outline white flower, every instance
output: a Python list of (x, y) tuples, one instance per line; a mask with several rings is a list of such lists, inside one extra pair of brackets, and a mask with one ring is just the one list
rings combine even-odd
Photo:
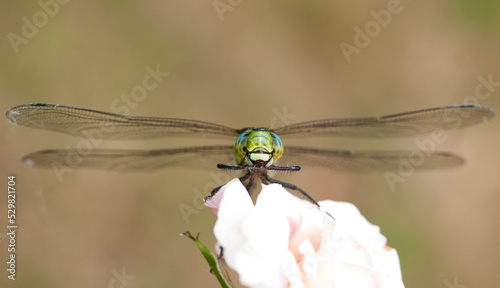
[(336, 221), (308, 202), (293, 196), (278, 184), (264, 185), (255, 206), (243, 185), (237, 178), (225, 185), (212, 199), (207, 201), (206, 206), (213, 208), (218, 217), (214, 230), (218, 243), (224, 250), (224, 257), (228, 265), (239, 274), (241, 284), (250, 287), (323, 287), (348, 288), (379, 287), (383, 288), (404, 287), (402, 280), (398, 256), (396, 250), (386, 246), (386, 238), (380, 234), (379, 227), (369, 223), (352, 203), (325, 201), (318, 202), (323, 209), (334, 216)]

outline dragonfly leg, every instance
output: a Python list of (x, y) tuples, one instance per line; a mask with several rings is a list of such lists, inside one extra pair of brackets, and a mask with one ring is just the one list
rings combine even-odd
[(225, 170), (235, 171), (248, 170), (248, 173), (238, 179), (242, 182), (242, 183), (249, 178), (251, 178), (250, 179), (247, 184), (244, 184), (244, 185), (250, 195), (250, 188), (252, 187), (254, 178), (250, 176), (253, 174), (251, 173), (253, 167), (243, 166), (235, 166), (224, 164), (219, 164), (216, 166), (220, 169)]
[[(219, 255), (216, 260), (217, 260), (218, 263), (223, 257), (223, 248), (224, 247), (220, 246), (220, 250)], [(214, 274), (213, 270), (212, 269), (211, 267), (209, 273)]]
[[(297, 191), (304, 196), (307, 200), (315, 205), (319, 208), (320, 208), (320, 204), (316, 201), (309, 195), (304, 191), (295, 185), (280, 181), (272, 178), (268, 175), (264, 173), (265, 180), (271, 183), (279, 184), (286, 188)], [(334, 220), (336, 219), (329, 213), (325, 211), (324, 212)]]
[(238, 171), (241, 170), (248, 170), (248, 167), (246, 166), (236, 166), (224, 164), (217, 164), (217, 168), (224, 170)]
[[(206, 201), (211, 199), (225, 184), (220, 186), (219, 186), (215, 188), (212, 190), (210, 195), (205, 197), (204, 199), (205, 203)], [(251, 173), (249, 172), (243, 176), (239, 178), (240, 182), (242, 182), (242, 183), (246, 180), (251, 176)], [(247, 185), (245, 185), (245, 189), (246, 187), (247, 191), (249, 191)], [(251, 179), (249, 183), (252, 184), (253, 180), (252, 182), (253, 179)], [(236, 167), (235, 165), (234, 167)]]
[(301, 170), (301, 167), (299, 166), (269, 166), (271, 167), (266, 167), (266, 170), (277, 171), (284, 171), (288, 172), (299, 171)]
[(316, 201), (309, 195), (304, 191), (295, 185), (284, 182), (274, 179), (267, 175), (265, 175), (265, 180), (266, 180), (270, 183), (280, 184), (281, 185), (286, 188), (294, 190), (300, 192), (308, 201), (312, 203), (318, 207), (320, 207), (320, 206), (317, 201)]

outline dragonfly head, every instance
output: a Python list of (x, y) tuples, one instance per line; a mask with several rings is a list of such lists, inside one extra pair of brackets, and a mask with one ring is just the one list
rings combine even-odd
[(276, 162), (283, 154), (283, 145), (281, 139), (275, 134), (264, 128), (252, 128), (244, 131), (238, 138), (235, 145), (235, 153), (238, 164), (242, 165), (266, 167), (270, 166)]

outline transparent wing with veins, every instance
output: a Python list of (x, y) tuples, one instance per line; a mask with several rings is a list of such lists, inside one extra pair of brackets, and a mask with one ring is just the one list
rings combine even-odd
[(393, 137), (414, 136), (419, 134), (430, 133), (437, 129), (444, 130), (455, 129), (486, 122), (495, 115), (494, 111), (490, 108), (478, 105), (454, 105), (421, 110), (378, 117), (342, 118), (327, 119), (311, 121), (288, 125), (273, 130), (273, 132), (281, 136), (292, 135), (315, 135), (336, 136), (359, 137)]
[[(244, 129), (239, 130), (216, 124), (193, 120), (170, 118), (128, 116), (80, 108), (51, 104), (28, 104), (15, 107), (7, 111), (7, 118), (17, 125), (54, 131), (76, 136), (87, 137), (93, 133), (101, 133), (103, 139), (139, 139), (178, 136), (230, 136), (236, 138)], [(489, 108), (477, 105), (454, 105), (377, 117), (349, 118), (318, 120), (289, 125), (271, 130), (280, 136), (295, 135), (317, 135), (363, 137), (385, 137), (408, 136), (431, 132), (437, 129), (454, 129), (482, 123), (494, 116), (494, 112)], [(132, 171), (150, 171), (173, 165), (186, 164), (190, 166), (199, 166), (210, 162), (213, 168), (217, 163), (234, 164), (233, 155), (233, 146), (204, 146), (172, 149), (152, 150), (127, 150), (95, 149), (82, 156), (77, 166), (82, 167)], [(401, 163), (401, 159), (414, 159), (416, 151), (366, 151), (332, 150), (289, 146), (285, 145), (285, 152), (280, 164), (285, 166), (289, 163), (296, 165), (308, 164), (325, 166), (336, 171), (352, 171), (395, 170)], [(24, 157), (24, 163), (37, 167), (50, 167), (55, 163), (68, 163), (68, 150), (45, 150), (32, 153)], [(451, 153), (438, 151), (425, 155), (421, 164), (414, 165), (416, 169), (426, 169), (459, 166), (464, 160), (459, 156)]]
[[(85, 136), (97, 130), (102, 130), (104, 139), (141, 139), (174, 136), (228, 136), (237, 137), (245, 129), (236, 129), (216, 124), (195, 120), (171, 118), (127, 116), (87, 109), (51, 104), (26, 104), (8, 110), (6, 116), (12, 123), (23, 126), (54, 131), (76, 136)], [(345, 118), (337, 118), (311, 121), (288, 125), (270, 130), (280, 136), (295, 135), (315, 135), (361, 137), (390, 137), (411, 136), (431, 132), (437, 129), (446, 130), (464, 127), (485, 122), (494, 116), (494, 111), (490, 108), (478, 105), (454, 105), (377, 117)]]
[(152, 172), (163, 168), (180, 166), (185, 167), (209, 169), (215, 169), (218, 163), (224, 163), (236, 165), (233, 155), (233, 146), (201, 146), (199, 147), (175, 148), (171, 149), (143, 150), (103, 149), (94, 149), (86, 153), (78, 154), (73, 150), (58, 149), (37, 151), (23, 157), (23, 161), (26, 165), (41, 168), (54, 168), (58, 169), (71, 168), (85, 168), (129, 172)]
[(53, 104), (26, 104), (8, 110), (6, 116), (13, 124), (34, 128), (54, 131), (74, 136), (87, 137), (101, 132), (103, 139), (143, 139), (173, 136), (228, 136), (237, 137), (240, 131), (224, 126), (206, 122), (193, 120), (172, 118), (128, 116), (81, 108), (72, 107)]
[[(22, 161), (27, 165), (42, 168), (87, 168), (120, 171), (150, 172), (169, 167), (178, 166), (209, 169), (214, 169), (218, 163), (230, 165), (236, 165), (233, 155), (233, 146), (204, 146), (200, 147), (193, 147), (155, 150), (131, 150), (109, 149), (95, 149), (83, 155), (75, 155), (74, 152), (62, 149), (48, 150), (43, 150), (26, 155)], [(430, 153), (423, 151), (407, 151), (401, 150), (387, 151), (383, 150), (379, 151), (375, 150), (362, 151), (348, 150), (331, 150), (289, 146), (284, 155), (278, 162), (278, 166), (322, 166), (337, 172), (362, 172), (385, 171), (397, 171), (404, 161), (414, 170), (423, 170), (461, 166), (465, 162), (461, 157), (453, 153), (437, 151)]]
[(450, 168), (462, 165), (464, 162), (463, 158), (453, 153), (440, 151), (417, 151), (395, 150), (331, 150), (301, 147), (288, 146), (284, 155), (279, 161), (279, 166), (293, 166), (297, 165), (302, 166), (322, 166), (337, 172), (362, 172), (385, 171), (398, 171), (403, 166), (404, 169), (416, 170), (420, 171), (425, 170), (441, 168)]

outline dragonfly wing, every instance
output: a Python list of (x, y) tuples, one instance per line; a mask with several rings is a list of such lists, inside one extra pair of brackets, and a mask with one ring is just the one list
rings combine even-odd
[(79, 154), (74, 150), (45, 150), (34, 152), (23, 157), (23, 161), (26, 165), (40, 168), (69, 169), (83, 168), (102, 169), (116, 171), (130, 171), (147, 172), (154, 171), (171, 166), (183, 166), (187, 167), (216, 169), (218, 163), (233, 164), (235, 163), (234, 157), (231, 157), (233, 152), (233, 146), (203, 146), (197, 147), (154, 150), (128, 150), (106, 149), (95, 149), (89, 152)]
[(36, 103), (21, 105), (13, 108), (7, 111), (6, 115), (10, 122), (19, 125), (34, 128), (54, 131), (66, 134), (88, 138), (117, 139), (139, 139), (154, 138), (170, 136), (204, 136), (210, 135), (229, 136), (239, 136), (238, 130), (223, 126), (201, 121), (171, 118), (147, 117), (136, 117), (97, 111), (88, 109), (51, 104)]
[(398, 171), (402, 169), (406, 171), (436, 169), (451, 167), (458, 167), (464, 163), (464, 159), (453, 153), (437, 151), (427, 153), (418, 150), (414, 151), (384, 151), (370, 150), (362, 151), (340, 150), (326, 150), (302, 147), (287, 146), (285, 155), (279, 161), (279, 166), (312, 165), (316, 165), (323, 166), (338, 172), (359, 172), (382, 171)]
[(442, 130), (455, 129), (485, 122), (494, 116), (494, 111), (490, 108), (478, 105), (455, 105), (415, 111), (379, 117), (347, 118), (331, 119), (312, 121), (288, 125), (280, 128), (274, 129), (273, 132), (281, 136), (285, 135), (300, 134), (309, 135), (313, 134), (356, 137), (389, 137), (410, 136), (432, 132), (439, 129)]

